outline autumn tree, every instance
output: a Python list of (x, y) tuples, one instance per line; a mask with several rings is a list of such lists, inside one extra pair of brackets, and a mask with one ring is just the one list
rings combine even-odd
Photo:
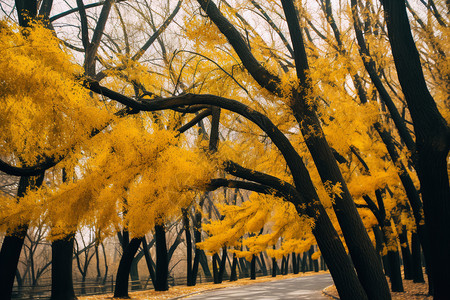
[[(373, 69), (374, 48), (387, 42), (383, 20), (373, 18), (371, 3), (353, 3), (353, 29), (339, 31), (345, 22), (336, 23), (330, 1), (319, 1), (326, 21), (323, 29), (318, 29), (307, 13), (307, 9), (288, 1), (262, 3), (244, 1), (235, 7), (223, 0), (218, 8), (212, 1), (188, 2), (182, 34), (196, 43), (186, 43), (185, 48), (169, 54), (161, 45), (165, 68), (138, 63), (142, 52), (152, 39), (162, 45), (164, 41), (153, 35), (135, 55), (131, 56), (125, 18), (118, 12), (126, 48), (125, 55), (120, 54), (120, 45), (104, 52), (118, 57), (117, 61), (99, 58), (95, 49), (101, 48), (97, 34), (90, 40), (85, 6), (81, 0), (77, 3), (81, 18), (82, 52), (86, 53), (84, 86), (92, 91), (126, 106), (121, 116), (138, 113), (150, 123), (157, 123), (157, 119), (180, 127), (186, 119), (173, 112), (146, 115), (143, 111), (174, 110), (183, 114), (198, 113), (191, 125), (210, 114), (214, 106), (233, 111), (238, 117), (229, 113), (221, 113), (222, 134), (231, 141), (219, 149), (221, 167), (227, 173), (245, 181), (229, 177), (213, 179), (205, 188), (212, 190), (221, 187), (237, 187), (275, 196), (294, 205), (292, 222), (299, 225), (298, 216), (308, 216), (312, 230), (342, 297), (352, 298), (387, 299), (389, 295), (380, 264), (364, 226), (373, 228), (376, 214), (386, 236), (395, 244), (397, 239), (389, 233), (391, 219), (401, 226), (396, 210), (408, 198), (419, 234), (423, 231), (420, 195), (424, 200), (425, 221), (435, 254), (431, 264), (433, 274), (443, 280), (436, 283), (436, 298), (443, 297), (442, 287), (449, 270), (442, 267), (434, 268), (438, 258), (447, 266), (448, 243), (445, 239), (442, 248), (439, 232), (445, 236), (448, 190), (447, 158), (449, 139), (448, 127), (427, 87), (406, 15), (406, 6), (383, 1), (387, 31), (393, 55), (401, 89), (392, 76), (384, 74), (387, 61), (377, 57), (378, 69)], [(51, 144), (60, 152), (40, 152), (35, 149), (47, 149), (48, 145), (32, 148), (29, 141), (42, 136), (42, 132), (27, 135), (28, 156), (19, 157), (20, 144), (9, 147), (3, 154), (10, 163), (1, 162), (2, 170), (21, 175), (35, 175), (62, 160), (66, 153), (90, 148), (93, 153), (82, 158), (102, 166), (100, 150), (91, 144), (92, 133), (106, 135), (120, 127), (105, 117), (98, 125), (85, 129), (84, 138), (74, 138), (72, 142)], [(109, 174), (109, 179), (87, 168), (82, 173), (87, 178), (103, 178), (100, 189), (106, 191), (120, 182), (132, 190), (114, 190), (130, 202), (139, 186), (134, 182), (149, 174), (136, 168), (126, 183)], [(431, 2), (428, 6), (432, 26), (422, 26), (419, 17), (410, 6), (409, 11), (428, 39), (432, 41), (430, 31), (437, 27), (439, 33), (445, 33), (446, 21)], [(269, 37), (251, 25), (252, 19), (243, 17), (243, 12), (257, 11), (273, 34)], [(59, 183), (54, 195), (47, 194), (43, 199), (58, 199), (58, 192), (77, 189), (90, 191), (82, 179), (69, 184)], [(359, 282), (331, 221), (341, 229), (358, 275)], [(123, 224), (136, 232), (138, 219), (132, 209), (127, 211)], [(426, 73), (446, 79), (445, 70), (436, 71), (431, 62), (423, 59)], [(371, 43), (371, 53), (360, 52), (364, 60), (360, 60), (356, 50), (364, 50), (361, 35)], [(241, 255), (254, 255), (263, 234), (246, 242), (256, 247)], [(430, 48), (436, 49), (437, 57), (446, 57), (439, 44), (429, 42)], [(358, 31), (359, 14), (355, 14), (357, 4), (363, 18), (365, 31)], [(356, 209), (355, 200), (360, 205), (360, 199), (373, 208), (369, 214), (364, 208)], [(413, 166), (418, 173), (421, 185), (421, 196), (416, 189)], [(343, 46), (353, 44), (353, 35), (342, 34), (354, 30), (359, 48)], [(114, 159), (121, 147), (112, 147), (105, 152)], [(231, 243), (238, 235), (222, 236), (222, 244)], [(390, 90), (383, 92), (378, 80), (381, 75)], [(256, 201), (247, 204), (247, 213), (262, 203)], [(258, 232), (261, 228), (259, 221), (246, 231)], [(105, 69), (98, 72), (94, 64), (98, 58)], [(409, 109), (416, 142), (411, 135), (412, 128), (407, 122)], [(397, 104), (402, 103), (405, 113), (395, 114)], [(360, 66), (362, 61), (372, 83), (368, 81)], [(390, 95), (395, 93), (398, 103), (389, 102)], [(143, 141), (128, 135), (136, 146)], [(116, 110), (118, 106), (108, 101), (107, 108)], [(330, 47), (314, 41), (317, 35)], [(80, 224), (76, 221), (64, 219), (63, 224)], [(59, 169), (76, 165), (73, 159), (69, 165), (61, 164)], [(398, 131), (390, 132), (391, 118)], [(104, 28), (106, 19), (100, 17), (99, 26)], [(220, 228), (230, 227), (225, 217)], [(435, 99), (441, 99), (445, 92), (435, 93)], [(284, 249), (290, 251), (296, 248), (285, 243)], [(9, 202), (10, 208), (19, 208), (20, 204)], [(44, 216), (51, 215), (48, 210), (36, 214)], [(107, 198), (116, 199), (106, 192), (100, 196)], [(97, 109), (95, 103), (89, 103), (90, 110)], [(430, 173), (440, 169), (439, 178)], [(5, 140), (15, 135), (6, 131)], [(200, 5), (207, 17), (198, 13)], [(108, 2), (102, 6), (106, 9), (113, 4)], [(404, 93), (405, 101), (401, 101), (400, 91)], [(389, 188), (395, 192), (382, 195)], [(428, 99), (426, 106), (419, 98)], [(113, 36), (107, 36), (114, 46)], [(376, 205), (369, 195), (375, 195)], [(141, 202), (136, 202), (136, 207), (143, 207)], [(93, 210), (101, 217), (101, 210)], [(383, 105), (388, 106), (388, 117)], [(363, 117), (354, 117), (360, 111)], [(158, 71), (150, 75), (149, 69)], [(291, 36), (291, 45), (286, 37)], [(187, 202), (176, 207), (185, 207)]]

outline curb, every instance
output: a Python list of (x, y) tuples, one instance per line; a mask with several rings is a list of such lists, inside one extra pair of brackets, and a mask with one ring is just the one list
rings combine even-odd
[(335, 300), (340, 300), (340, 298), (338, 298), (325, 291), (327, 289), (330, 287), (334, 286), (332, 285), (331, 285), (327, 287), (322, 290), (322, 294), (324, 294), (324, 295), (329, 297)]

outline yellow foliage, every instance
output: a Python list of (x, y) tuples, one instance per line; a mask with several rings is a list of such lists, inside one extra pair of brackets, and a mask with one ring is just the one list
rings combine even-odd
[[(311, 229), (314, 223), (308, 217), (300, 217), (293, 205), (281, 199), (270, 196), (252, 193), (249, 200), (244, 202), (240, 206), (234, 205), (225, 205), (221, 206), (221, 214), (225, 217), (221, 220), (213, 221), (209, 224), (204, 225), (203, 229), (208, 232), (209, 237), (197, 246), (212, 253), (218, 253), (223, 246), (237, 246), (242, 245), (249, 249), (245, 251), (237, 250), (232, 250), (240, 257), (244, 257), (250, 260), (252, 255), (259, 253), (265, 250), (270, 252), (274, 255), (283, 255), (294, 251), (299, 253), (309, 249), (311, 242)], [(269, 247), (277, 244), (281, 237), (283, 239), (283, 243), (280, 249), (275, 251)], [(263, 228), (267, 233), (260, 233)]]
[(142, 236), (157, 224), (179, 213), (181, 208), (189, 205), (195, 196), (196, 191), (209, 180), (214, 170), (202, 153), (198, 151), (193, 151), (180, 147), (176, 133), (151, 127), (147, 131), (139, 120), (130, 118), (122, 121), (111, 127), (110, 131), (101, 134), (92, 139), (91, 143), (83, 148), (85, 156), (75, 168), (75, 172), (80, 179), (60, 184), (53, 187), (47, 186), (35, 192), (30, 192), (18, 202), (10, 201), (1, 204), (0, 224), (3, 228), (7, 226), (13, 226), (11, 219), (17, 217), (28, 222), (35, 222), (40, 218), (52, 227), (52, 238), (57, 238), (74, 231), (81, 226), (95, 227), (103, 236), (111, 234), (121, 227), (126, 227), (135, 236)]
[(2, 58), (0, 62), (0, 120), (0, 156), (6, 157), (17, 165), (35, 164), (40, 158), (60, 155), (64, 154), (82, 141), (88, 138), (92, 129), (101, 127), (110, 119), (110, 115), (103, 109), (97, 105), (96, 99), (90, 97), (88, 92), (81, 86), (76, 74), (81, 74), (82, 69), (71, 62), (71, 58), (62, 48), (57, 38), (48, 30), (37, 24), (26, 30), (28, 34), (22, 35), (17, 26), (12, 25), (4, 21), (0, 21), (0, 54)]

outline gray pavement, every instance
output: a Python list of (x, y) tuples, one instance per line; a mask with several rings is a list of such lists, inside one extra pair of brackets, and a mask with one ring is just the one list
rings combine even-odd
[(321, 291), (326, 287), (333, 284), (330, 274), (324, 274), (322, 275), (317, 275), (301, 277), (269, 282), (260, 283), (243, 286), (229, 288), (225, 288), (207, 292), (189, 297), (186, 299), (193, 300), (227, 300), (231, 299), (238, 300), (243, 300), (247, 299), (256, 300), (274, 300), (278, 299), (287, 300), (320, 300), (331, 299), (321, 294)]

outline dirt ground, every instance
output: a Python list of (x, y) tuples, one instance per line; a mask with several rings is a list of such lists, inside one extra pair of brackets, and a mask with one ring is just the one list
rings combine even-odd
[[(428, 285), (427, 281), (424, 283), (415, 283), (411, 280), (403, 280), (403, 284), (405, 292), (402, 293), (398, 292), (392, 292), (392, 300), (422, 300), (427, 299), (431, 300), (433, 297), (428, 295)], [(339, 299), (336, 287), (332, 286), (325, 289), (324, 291), (326, 295), (331, 296), (330, 298)], [(388, 281), (389, 283), (389, 278)]]

